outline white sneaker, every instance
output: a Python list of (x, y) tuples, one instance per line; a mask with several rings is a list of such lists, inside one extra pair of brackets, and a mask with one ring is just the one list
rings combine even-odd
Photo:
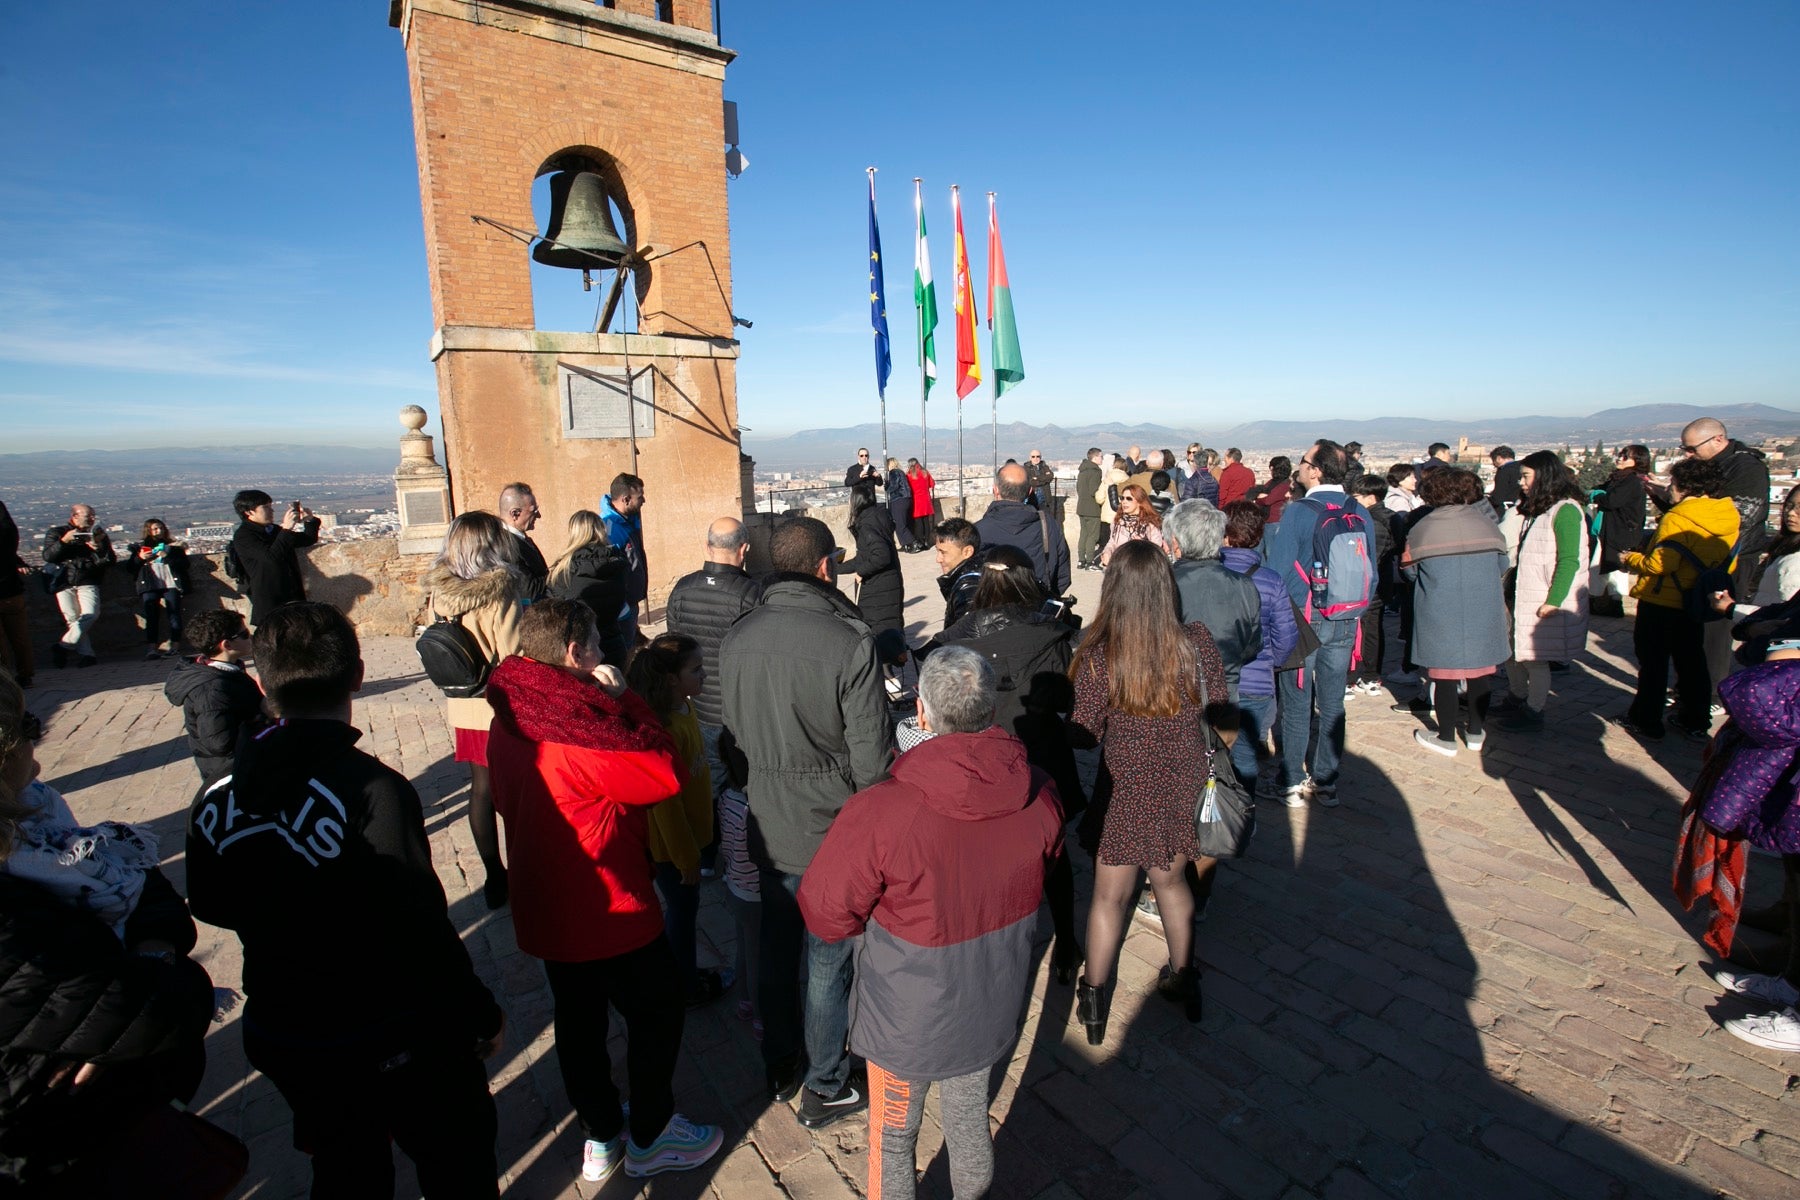
[(1371, 678), (1360, 682), (1357, 686), (1363, 693), (1372, 696), (1381, 695), (1384, 691), (1381, 681)]
[(716, 1154), (722, 1144), (724, 1132), (717, 1126), (697, 1124), (678, 1113), (673, 1115), (661, 1135), (646, 1149), (627, 1142), (623, 1155), (626, 1174), (634, 1178), (642, 1178), (668, 1171), (688, 1170), (702, 1165)]
[(1776, 1011), (1737, 1018), (1724, 1022), (1725, 1029), (1736, 1037), (1756, 1045), (1780, 1051), (1791, 1052), (1800, 1051), (1800, 1014), (1794, 1007), (1786, 1007)]
[(1359, 684), (1347, 684), (1344, 693), (1346, 700), (1352, 699), (1362, 694)]
[(1800, 1004), (1800, 989), (1783, 977), (1727, 969), (1719, 969), (1714, 975), (1715, 982), (1730, 992), (1758, 999), (1779, 1007), (1793, 1007)]
[(606, 1181), (615, 1173), (624, 1160), (625, 1146), (625, 1135), (621, 1133), (609, 1142), (587, 1139), (584, 1146), (581, 1175), (584, 1181), (597, 1183)]
[(1480, 751), (1485, 743), (1485, 733), (1465, 733), (1464, 738), (1466, 747), (1472, 751)]
[(1306, 783), (1289, 786), (1282, 791), (1282, 799), (1287, 808), (1294, 809), (1302, 809), (1306, 807), (1309, 787)]

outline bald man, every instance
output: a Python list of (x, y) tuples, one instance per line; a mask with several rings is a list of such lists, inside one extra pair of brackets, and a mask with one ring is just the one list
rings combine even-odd
[(707, 674), (703, 691), (692, 699), (712, 766), (715, 797), (727, 784), (724, 766), (718, 759), (717, 745), (722, 723), (718, 649), (723, 637), (740, 616), (757, 605), (761, 589), (744, 568), (748, 550), (748, 533), (741, 521), (731, 517), (720, 517), (710, 524), (705, 541), (705, 561), (700, 569), (681, 578), (672, 589), (665, 608), (668, 632), (693, 637), (700, 645)]
[[(1770, 478), (1764, 454), (1729, 436), (1724, 424), (1713, 418), (1699, 418), (1685, 426), (1681, 435), (1681, 454), (1717, 464), (1725, 477), (1722, 498), (1731, 500), (1740, 517), (1741, 540), (1733, 576), (1735, 597), (1741, 603), (1754, 594), (1760, 573), (1761, 555), (1769, 540), (1766, 527), (1769, 510)], [(1704, 628), (1706, 656), (1714, 688), (1713, 704), (1718, 707), (1717, 686), (1735, 667), (1729, 620), (1709, 622)], [(1659, 508), (1667, 510), (1672, 504), (1665, 489), (1652, 489), (1651, 496)]]
[(545, 592), (549, 570), (546, 560), (529, 535), (540, 517), (540, 510), (530, 484), (515, 481), (504, 486), (497, 500), (497, 514), (510, 533), (518, 539), (519, 563), (527, 584), (526, 590), (528, 601), (542, 598)]
[(981, 546), (1010, 545), (1025, 553), (1031, 560), (1038, 579), (1048, 593), (1059, 597), (1068, 590), (1071, 578), (1069, 548), (1062, 528), (1041, 510), (1025, 501), (1029, 491), (1026, 468), (1011, 462), (996, 471), (993, 500), (986, 513), (976, 524)]

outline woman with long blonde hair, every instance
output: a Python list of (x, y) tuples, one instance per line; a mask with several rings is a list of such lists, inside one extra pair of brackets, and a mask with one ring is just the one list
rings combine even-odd
[(1076, 701), (1069, 728), (1076, 745), (1099, 745), (1114, 788), (1099, 822), (1098, 839), (1090, 838), (1096, 809), (1090, 809), (1084, 841), (1093, 841), (1095, 879), (1087, 932), (1087, 966), (1077, 988), (1078, 1014), (1091, 1045), (1104, 1042), (1116, 960), (1122, 944), (1129, 906), (1145, 871), (1159, 906), (1169, 957), (1158, 984), (1159, 993), (1183, 1006), (1188, 1021), (1199, 1021), (1202, 1009), (1192, 924), (1195, 901), (1184, 871), (1191, 861), (1204, 873), (1213, 861), (1200, 856), (1193, 814), (1210, 765), (1205, 727), (1215, 725), (1228, 743), (1235, 737), (1236, 711), (1229, 699), (1223, 664), (1211, 633), (1200, 623), (1179, 621), (1173, 570), (1160, 548), (1143, 540), (1120, 544), (1104, 579), (1098, 610), (1070, 667)]
[[(432, 617), (455, 621), (472, 636), (485, 660), (495, 663), (518, 650), (518, 621), (527, 584), (519, 565), (517, 539), (495, 515), (477, 511), (458, 515), (447, 530), (444, 546), (426, 579)], [(487, 758), (488, 731), (494, 714), (485, 695), (447, 698), (447, 716), (453, 733), (455, 761), (468, 763), (472, 777), (468, 815), (470, 831), (486, 873), (482, 894), (490, 910), (506, 904), (509, 888), (501, 854)]]
[(583, 601), (595, 614), (603, 659), (624, 671), (631, 652), (618, 621), (626, 603), (630, 580), (629, 564), (624, 554), (611, 542), (603, 518), (593, 510), (577, 510), (567, 522), (567, 543), (551, 565), (547, 588), (550, 596)]

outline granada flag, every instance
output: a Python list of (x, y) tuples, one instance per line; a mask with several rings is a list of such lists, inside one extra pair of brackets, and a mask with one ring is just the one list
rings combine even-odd
[(956, 391), (960, 400), (979, 385), (981, 376), (975, 330), (978, 319), (969, 274), (968, 258), (961, 210), (959, 189), (953, 185), (952, 190), (954, 217), (954, 304), (957, 356)]
[(1009, 284), (997, 218), (995, 193), (989, 191), (988, 264), (988, 321), (992, 337), (992, 363), (996, 398), (1024, 379), (1024, 373)]
[(937, 368), (934, 332), (938, 324), (937, 296), (931, 270), (925, 219), (922, 206), (922, 179), (915, 177), (915, 210), (917, 221), (915, 249), (914, 298), (918, 321), (919, 360), (923, 373), (923, 394), (927, 395), (937, 376)]

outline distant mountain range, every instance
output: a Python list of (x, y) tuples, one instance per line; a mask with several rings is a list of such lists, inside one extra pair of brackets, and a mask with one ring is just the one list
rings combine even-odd
[[(1800, 412), (1756, 404), (1709, 407), (1675, 404), (1656, 404), (1607, 409), (1585, 416), (1533, 416), (1477, 419), (1392, 417), (1365, 419), (1293, 421), (1265, 420), (1225, 427), (1209, 419), (1186, 429), (1156, 424), (1111, 422), (1069, 426), (1010, 422), (999, 425), (1000, 454), (1022, 459), (1030, 449), (1040, 449), (1050, 460), (1077, 460), (1091, 445), (1118, 451), (1135, 444), (1147, 449), (1165, 447), (1179, 451), (1195, 439), (1210, 447), (1238, 446), (1247, 452), (1294, 452), (1320, 437), (1375, 445), (1410, 444), (1421, 450), (1435, 440), (1455, 445), (1461, 436), (1481, 445), (1511, 444), (1522, 454), (1538, 448), (1641, 441), (1652, 445), (1673, 443), (1686, 423), (1707, 415), (1723, 422), (1733, 436), (1753, 444), (1772, 437), (1800, 438)], [(747, 436), (744, 447), (761, 470), (810, 471), (841, 468), (854, 459), (856, 447), (867, 445), (879, 452), (880, 424), (869, 423), (845, 428), (804, 430), (784, 437)], [(918, 454), (919, 426), (889, 422), (889, 453), (903, 461)], [(991, 457), (992, 435), (986, 422), (965, 425), (964, 443), (967, 462), (985, 462)], [(939, 463), (956, 458), (956, 430), (931, 428), (928, 439), (928, 458)]]
[(126, 450), (60, 450), (0, 455), (0, 478), (9, 486), (80, 485), (124, 479), (169, 478), (196, 474), (208, 478), (228, 477), (236, 486), (263, 486), (297, 477), (336, 477), (393, 472), (399, 461), (397, 448), (298, 445), (206, 447), (180, 446), (145, 447)]
[[(999, 428), (1000, 455), (1022, 458), (1032, 448), (1059, 462), (1077, 459), (1091, 446), (1122, 450), (1131, 445), (1180, 449), (1195, 439), (1210, 447), (1237, 446), (1250, 453), (1295, 452), (1319, 437), (1384, 446), (1423, 446), (1439, 440), (1455, 445), (1462, 436), (1479, 445), (1511, 444), (1522, 453), (1539, 448), (1639, 441), (1654, 445), (1672, 445), (1685, 423), (1706, 415), (1722, 421), (1733, 435), (1753, 444), (1768, 438), (1800, 439), (1800, 412), (1757, 404), (1704, 407), (1672, 403), (1606, 409), (1586, 416), (1533, 416), (1475, 419), (1394, 417), (1300, 421), (1264, 420), (1224, 427), (1210, 417), (1182, 429), (1154, 423), (1107, 422), (1075, 425), (1004, 423)], [(113, 481), (166, 480), (192, 476), (269, 486), (295, 480), (392, 473), (398, 462), (397, 448), (302, 445), (170, 446), (123, 450), (67, 450), (0, 454), (0, 482), (11, 488), (55, 487), (60, 492)], [(840, 470), (853, 459), (857, 446), (880, 447), (880, 425), (869, 423), (847, 427), (807, 430), (780, 437), (750, 434), (744, 445), (761, 470), (792, 471)], [(964, 432), (966, 461), (984, 464), (992, 454), (990, 427), (973, 420)], [(918, 454), (918, 426), (889, 422), (890, 453), (903, 460)], [(940, 463), (956, 459), (955, 429), (932, 428), (929, 434), (929, 459)]]

